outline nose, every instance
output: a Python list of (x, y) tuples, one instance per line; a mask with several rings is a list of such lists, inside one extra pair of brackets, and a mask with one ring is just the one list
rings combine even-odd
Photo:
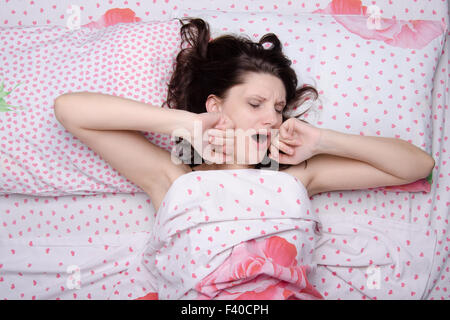
[(278, 114), (274, 107), (271, 107), (265, 112), (263, 116), (264, 126), (268, 126), (273, 127), (277, 125), (280, 120), (279, 119), (279, 112)]

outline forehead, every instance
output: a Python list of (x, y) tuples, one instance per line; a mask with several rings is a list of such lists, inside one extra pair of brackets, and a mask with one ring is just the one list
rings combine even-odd
[(231, 89), (235, 94), (247, 96), (258, 96), (270, 100), (284, 101), (286, 96), (286, 91), (283, 83), (278, 77), (268, 74), (259, 73), (255, 73), (251, 72), (244, 75), (243, 78), (243, 83), (232, 88)]

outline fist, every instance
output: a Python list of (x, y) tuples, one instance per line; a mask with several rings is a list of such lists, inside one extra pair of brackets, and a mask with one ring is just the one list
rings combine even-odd
[(233, 121), (224, 114), (216, 112), (207, 112), (198, 115), (202, 126), (202, 150), (195, 150), (200, 154), (201, 154), (206, 163), (218, 163), (216, 164), (231, 163), (234, 161), (234, 130), (235, 126)]
[[(315, 127), (296, 118), (290, 118), (281, 124), (280, 129), (274, 137), (272, 137), (269, 157), (279, 163), (296, 165), (304, 161), (317, 154), (319, 144), (322, 132), (322, 129)], [(283, 153), (279, 153), (280, 149)]]

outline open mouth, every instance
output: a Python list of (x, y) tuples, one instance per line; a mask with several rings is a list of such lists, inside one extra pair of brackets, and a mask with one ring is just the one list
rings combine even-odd
[(251, 136), (253, 140), (257, 143), (259, 149), (266, 146), (268, 147), (269, 146), (269, 142), (270, 136), (269, 138), (267, 134), (264, 134), (258, 133)]
[(252, 135), (252, 137), (256, 142), (261, 143), (265, 143), (267, 140), (267, 135), (259, 134), (254, 134), (256, 135)]

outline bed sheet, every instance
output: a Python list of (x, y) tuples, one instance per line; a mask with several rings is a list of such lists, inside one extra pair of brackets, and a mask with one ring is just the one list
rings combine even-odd
[[(308, 13), (327, 7), (331, 0), (302, 1), (282, 0), (244, 0), (240, 1), (228, 0), (155, 0), (151, 1), (129, 0), (88, 1), (84, 0), (51, 0), (27, 1), (24, 7), (24, 0), (0, 0), (0, 5), (3, 9), (0, 13), (0, 22), (2, 26), (35, 25), (59, 25), (78, 24), (82, 25), (96, 21), (110, 8), (130, 8), (140, 19), (147, 20), (168, 19), (173, 11), (180, 9), (199, 9), (250, 12), (273, 12), (282, 14), (303, 13)], [(447, 24), (449, 19), (447, 0), (412, 0), (406, 1), (376, 0), (372, 1), (362, 0), (362, 4), (366, 6), (374, 5), (378, 7), (380, 13), (384, 18), (409, 19), (440, 20)], [(79, 17), (79, 22), (75, 21), (75, 17)], [(130, 12), (130, 18), (134, 17)]]
[[(449, 33), (446, 46), (438, 67), (434, 83), (432, 114), (433, 135), (432, 144), (433, 156), (436, 162), (433, 172), (433, 185), (429, 194), (400, 192), (392, 193), (370, 190), (324, 193), (312, 197), (313, 211), (326, 226), (330, 226), (336, 216), (346, 217), (359, 216), (383, 219), (388, 223), (408, 223), (429, 228), (436, 238), (430, 277), (423, 297), (411, 295), (411, 299), (449, 299), (450, 282), (448, 219), (450, 204), (450, 158), (448, 152), (450, 148), (450, 127), (446, 122), (450, 117), (448, 106), (449, 94), (448, 78), (450, 62), (448, 53)], [(145, 193), (127, 194), (112, 194), (85, 196), (37, 197), (13, 194), (0, 196), (0, 238), (24, 240), (32, 245), (33, 240), (60, 237), (62, 243), (68, 239), (82, 238), (89, 242), (102, 237), (104, 247), (121, 239), (131, 240), (149, 231), (155, 219), (155, 211), (150, 199)], [(315, 285), (326, 299), (370, 299), (361, 283), (352, 282), (351, 278), (341, 275), (346, 272), (351, 273), (352, 268), (343, 266), (338, 270), (330, 268), (318, 268)], [(50, 1), (18, 10), (14, 0), (1, 4), (8, 10), (2, 10), (0, 21), (3, 25), (15, 25), (56, 24), (64, 22), (65, 18), (55, 19), (62, 14), (47, 14), (51, 10), (65, 10)], [(386, 15), (404, 19), (440, 19), (448, 23), (448, 4), (443, 1), (405, 2), (371, 1), (385, 11)], [(187, 6), (187, 1), (175, 1), (155, 2), (147, 8), (131, 0), (127, 5), (120, 1), (110, 1), (99, 5), (89, 4), (89, 20), (93, 21), (108, 9), (116, 7), (132, 7), (144, 19), (150, 15), (163, 18), (175, 6)], [(26, 279), (27, 285), (17, 286), (9, 280), (8, 273), (2, 270), (4, 256), (0, 256), (0, 298), (31, 299), (45, 297), (46, 286), (32, 276)], [(239, 10), (289, 10), (291, 1), (280, 1), (276, 5), (268, 1), (213, 2), (209, 1), (198, 1), (195, 8)], [(65, 273), (58, 274), (62, 283), (61, 295), (47, 298), (88, 299), (93, 295), (78, 296), (75, 287), (68, 288), (69, 282), (73, 280), (74, 270), (67, 268)], [(328, 1), (295, 2), (297, 12), (308, 12), (328, 6)], [(91, 286), (114, 288), (118, 281), (116, 276), (106, 276)], [(122, 253), (131, 257), (137, 253), (130, 244)], [(34, 286), (42, 295), (30, 294)], [(16, 275), (21, 273), (26, 276), (26, 270), (15, 270)], [(136, 298), (136, 295), (128, 296), (123, 298)], [(71, 1), (73, 5), (83, 1)], [(145, 294), (152, 290), (148, 286)]]

